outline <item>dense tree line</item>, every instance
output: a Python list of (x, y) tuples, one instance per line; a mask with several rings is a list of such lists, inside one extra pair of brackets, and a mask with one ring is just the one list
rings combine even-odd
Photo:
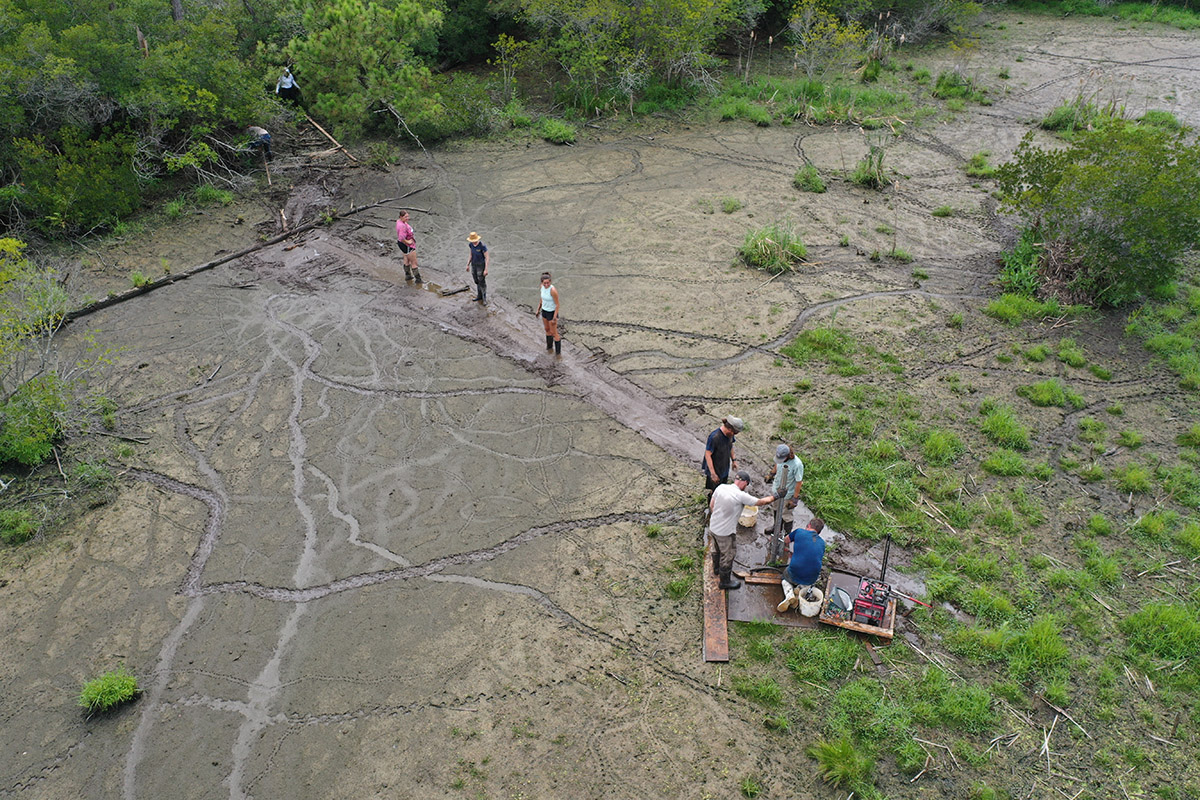
[[(712, 86), (727, 57), (740, 63), (761, 39), (791, 41), (795, 20), (805, 12), (839, 31), (846, 27), (879, 40), (917, 39), (961, 25), (976, 7), (966, 0), (629, 0), (265, 0), (0, 0), (0, 220), (9, 231), (36, 229), (46, 236), (76, 235), (112, 225), (179, 180), (232, 181), (245, 158), (239, 133), (249, 124), (269, 125), (288, 116), (271, 91), (283, 66), (293, 63), (310, 112), (345, 136), (386, 129), (427, 140), (486, 130), (497, 122), (499, 108), (514, 98), (515, 74), (540, 76), (534, 91), (581, 114), (633, 102), (643, 92), (662, 86), (689, 91)], [(462, 63), (491, 64), (491, 72), (451, 70)]]

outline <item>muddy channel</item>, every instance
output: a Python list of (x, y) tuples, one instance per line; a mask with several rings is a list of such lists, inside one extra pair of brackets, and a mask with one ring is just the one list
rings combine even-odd
[[(998, 17), (965, 68), (995, 90), (995, 103), (913, 127), (888, 142), (886, 163), (899, 174), (892, 190), (871, 193), (834, 178), (826, 195), (800, 194), (790, 180), (805, 158), (827, 175), (841, 174), (866, 152), (868, 136), (854, 127), (703, 125), (588, 126), (574, 148), (518, 140), (414, 153), (392, 172), (346, 169), (321, 182), (305, 181), (299, 155), (282, 150), (276, 162), (306, 194), (294, 222), (419, 191), (85, 318), (71, 327), (123, 347), (114, 376), (121, 431), (149, 441), (132, 449), (119, 497), (6, 576), (0, 591), (0, 798), (141, 798), (734, 797), (744, 776), (757, 775), (772, 797), (833, 797), (802, 752), (810, 731), (782, 737), (763, 728), (763, 713), (730, 691), (728, 669), (701, 661), (699, 593), (676, 602), (663, 592), (671, 559), (694, 550), (699, 532), (697, 465), (706, 433), (727, 413), (749, 420), (739, 445), (759, 473), (768, 465), (782, 392), (808, 378), (814, 389), (799, 401), (821, 410), (844, 380), (790, 366), (778, 350), (805, 327), (835, 319), (865, 343), (901, 355), (904, 377), (863, 377), (920, 395), (931, 417), (960, 415), (959, 399), (940, 378), (953, 367), (986, 389), (1008, 380), (994, 358), (1012, 334), (980, 314), (1007, 231), (986, 190), (963, 173), (965, 159), (985, 148), (999, 162), (1045, 111), (1085, 90), (1114, 94), (1134, 109), (1163, 108), (1200, 125), (1200, 49), (1196, 35), (1113, 22)], [(130, 246), (82, 277), (99, 297), (143, 261), (194, 265), (253, 240), (253, 222), (272, 234), (268, 214), (239, 226), (218, 209), (179, 234)], [(1123, 365), (1114, 381), (1090, 388), (1145, 420), (1184, 400), (1161, 394), (1114, 324), (1099, 319), (1076, 333)], [(809, 247), (809, 265), (775, 280), (733, 264), (746, 230), (776, 220), (793, 220)], [(141, 676), (144, 696), (119, 714), (86, 720), (74, 705), (81, 680), (122, 663)], [(562, 298), (566, 346), (560, 359), (548, 353), (532, 308), (541, 271), (551, 270)], [(487, 307), (442, 291), (467, 285), (465, 236), (481, 232), (493, 255)], [(426, 287), (404, 281), (394, 242), (395, 210), (412, 207)], [(963, 788), (949, 770), (899, 790), (895, 797), (954, 797)], [(847, 565), (870, 562), (851, 537), (832, 557)], [(914, 255), (912, 264), (867, 256), (896, 246)], [(961, 332), (945, 326), (955, 311), (968, 320)], [(907, 556), (894, 550), (892, 570), (907, 572)], [(933, 73), (954, 63), (924, 58)], [(727, 215), (722, 198), (744, 204)]]

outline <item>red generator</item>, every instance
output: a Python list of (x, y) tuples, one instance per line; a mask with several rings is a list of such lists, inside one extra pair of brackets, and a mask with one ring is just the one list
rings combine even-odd
[(853, 602), (854, 621), (863, 622), (881, 628), (890, 596), (890, 586), (880, 580), (864, 577), (860, 581), (859, 593)]

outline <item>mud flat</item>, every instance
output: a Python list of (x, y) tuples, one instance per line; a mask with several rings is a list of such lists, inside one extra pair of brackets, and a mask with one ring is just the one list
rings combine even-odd
[[(411, 198), (427, 288), (406, 284), (395, 254), (390, 207), (330, 226), (92, 316), (78, 327), (125, 347), (115, 376), (121, 428), (151, 440), (133, 451), (120, 498), (3, 575), (0, 798), (729, 797), (752, 775), (774, 796), (842, 796), (818, 783), (815, 764), (801, 755), (820, 714), (789, 736), (763, 728), (765, 710), (732, 692), (728, 671), (701, 663), (698, 593), (674, 601), (663, 591), (676, 558), (693, 556), (699, 530), (696, 466), (706, 431), (730, 412), (750, 420), (741, 452), (765, 469), (785, 389), (807, 379), (813, 388), (797, 402), (822, 412), (841, 388), (861, 384), (913, 393), (931, 419), (962, 418), (961, 383), (980, 393), (1008, 393), (1027, 368), (996, 363), (1017, 335), (981, 315), (1005, 236), (986, 191), (961, 172), (966, 158), (984, 148), (1001, 161), (1039, 115), (1089, 85), (1200, 124), (1195, 36), (1166, 30), (1123, 30), (1110, 22), (1003, 18), (976, 59), (1009, 65), (1003, 86), (981, 65), (967, 67), (998, 87), (995, 103), (909, 131), (889, 144), (887, 163), (905, 176), (882, 195), (835, 180), (825, 195), (801, 195), (789, 183), (804, 157), (832, 175), (861, 158), (867, 140), (859, 129), (717, 125), (624, 133), (589, 128), (576, 148), (504, 143), (419, 154), (392, 173), (354, 172), (324, 197), (309, 183), (304, 207), (362, 205), (428, 185)], [(1120, 319), (1079, 321), (1073, 332), (1114, 367), (1115, 380), (1078, 378), (1092, 410), (1119, 401), (1151, 449), (1171, 445), (1162, 417), (1195, 418), (1195, 409), (1122, 338)], [(779, 347), (834, 316), (860, 342), (897, 355), (905, 374), (874, 373), (849, 381), (789, 365)], [(774, 280), (731, 264), (746, 229), (784, 218), (796, 222), (810, 248), (810, 266)], [(134, 707), (86, 721), (72, 705), (81, 680), (120, 662), (140, 675), (146, 692)], [(550, 269), (563, 298), (567, 345), (561, 361), (546, 353), (533, 309), (539, 272)], [(467, 283), (465, 234), (477, 229), (493, 252), (488, 308), (435, 291)], [(946, 768), (910, 787), (907, 777), (878, 776), (895, 797), (963, 796), (975, 772)], [(218, 238), (231, 220), (211, 219), (210, 236), (192, 235), (193, 264), (245, 243)], [(1064, 441), (1079, 414), (1049, 408), (1035, 422)], [(1087, 770), (1086, 745), (1061, 743), (1063, 770)], [(852, 540), (830, 558), (855, 564), (867, 547)], [(1050, 521), (1042, 547), (1061, 549), (1062, 520)], [(911, 253), (913, 264), (867, 256), (896, 246)], [(130, 269), (119, 253), (97, 289)], [(893, 550), (892, 570), (911, 571), (906, 554)], [(744, 203), (734, 214), (719, 211), (724, 196)], [(948, 203), (960, 212), (944, 219), (929, 212)], [(962, 331), (945, 326), (952, 312), (965, 315)]]

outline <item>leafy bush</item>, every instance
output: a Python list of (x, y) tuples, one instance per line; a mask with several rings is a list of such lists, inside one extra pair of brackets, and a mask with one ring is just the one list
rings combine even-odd
[(66, 388), (56, 375), (50, 374), (33, 379), (20, 387), (0, 409), (0, 461), (15, 461), (30, 467), (40, 464), (50, 456), (55, 442), (61, 433), (62, 417), (68, 406)]
[(807, 256), (807, 249), (798, 235), (788, 223), (775, 223), (747, 233), (739, 252), (743, 260), (747, 265), (776, 274), (792, 269)]
[(106, 712), (135, 698), (141, 692), (136, 678), (122, 668), (104, 674), (85, 683), (79, 697), (79, 704), (91, 713)]
[(1116, 121), (1080, 135), (1068, 149), (1044, 149), (1034, 145), (1032, 135), (1027, 133), (1010, 161), (997, 170), (1002, 207), (1019, 215), (1047, 246), (1041, 256), (1043, 290), (1113, 306), (1140, 296), (1144, 291), (1173, 280), (1184, 255), (1200, 237), (1200, 143), (1192, 142), (1182, 133)]
[(815, 193), (824, 193), (827, 188), (824, 181), (814, 165), (810, 164), (806, 164), (798, 170), (793, 177), (793, 186), (803, 191)]
[(30, 511), (22, 509), (5, 509), (0, 511), (0, 540), (9, 545), (16, 545), (26, 542), (36, 534), (39, 526), (37, 521)]

